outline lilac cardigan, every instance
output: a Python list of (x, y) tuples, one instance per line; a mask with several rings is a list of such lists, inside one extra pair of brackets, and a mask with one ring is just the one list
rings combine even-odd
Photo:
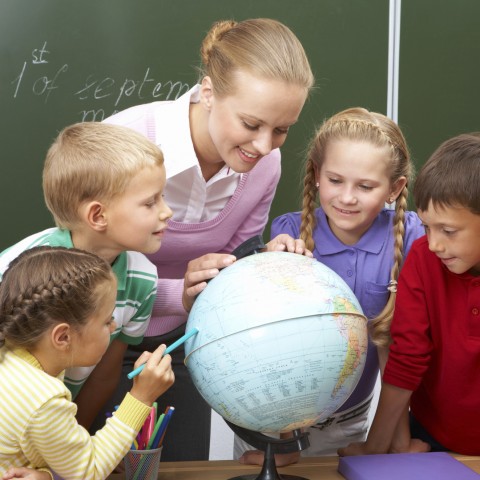
[[(255, 235), (262, 233), (268, 220), (269, 211), (281, 173), (280, 151), (276, 149), (260, 160), (253, 170), (243, 175), (233, 195), (218, 216), (208, 221), (197, 223), (183, 223), (170, 221), (159, 252), (147, 256), (157, 267), (159, 277), (157, 295), (146, 336), (161, 335), (173, 330), (186, 322), (188, 314), (182, 306), (183, 278), (189, 261), (208, 253), (229, 253), (242, 242)], [(185, 152), (185, 142), (191, 142), (188, 126), (188, 109), (185, 109), (185, 96), (175, 101), (156, 102), (132, 107), (109, 118), (106, 122), (128, 126), (143, 134), (163, 149), (168, 177), (169, 165), (174, 165), (176, 152)], [(166, 121), (165, 115), (172, 116), (172, 109), (182, 125)], [(185, 114), (179, 114), (178, 110), (183, 110)], [(185, 95), (191, 95), (192, 90)]]

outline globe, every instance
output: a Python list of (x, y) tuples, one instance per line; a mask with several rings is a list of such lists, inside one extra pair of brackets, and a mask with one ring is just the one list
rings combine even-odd
[(296, 254), (283, 252), (265, 252), (242, 258), (220, 272), (197, 298), (188, 318), (187, 331), (195, 327), (200, 331), (185, 343), (185, 362), (195, 386), (209, 405), (228, 422), (251, 431), (269, 433), (287, 432), (323, 421), (339, 408), (349, 397), (361, 376), (366, 358), (368, 337), (366, 320), (357, 299), (349, 287), (335, 272), (314, 259)]

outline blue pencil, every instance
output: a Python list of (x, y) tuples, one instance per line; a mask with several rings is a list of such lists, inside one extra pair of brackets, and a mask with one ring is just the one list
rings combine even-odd
[[(165, 349), (164, 355), (171, 353), (175, 349), (182, 344), (189, 338), (198, 333), (198, 328), (194, 327), (184, 335)], [(134, 370), (127, 375), (128, 378), (131, 379), (143, 371), (145, 363), (139, 367)]]
[(169, 406), (167, 411), (159, 428), (152, 443), (152, 447), (153, 449), (158, 448), (162, 445), (163, 439), (170, 420), (172, 416), (175, 409), (173, 406)]

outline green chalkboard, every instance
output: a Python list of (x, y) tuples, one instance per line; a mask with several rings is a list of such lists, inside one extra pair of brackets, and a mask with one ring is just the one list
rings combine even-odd
[(399, 123), (406, 135), (417, 170), (443, 141), (460, 133), (475, 131), (480, 131), (480, 30), (479, 26), (480, 12), (480, 2), (476, 0), (458, 0), (454, 2), (433, 0), (407, 0), (402, 2), (401, 29), (399, 95)]
[(175, 98), (197, 81), (198, 52), (202, 39), (214, 21), (226, 18), (238, 20), (255, 17), (274, 17), (289, 26), (304, 44), (317, 80), (317, 86), (303, 112), (299, 122), (292, 130), (283, 149), (283, 172), (270, 217), (299, 208), (300, 183), (304, 149), (315, 127), (326, 117), (343, 108), (359, 105), (385, 113), (387, 100), (388, 0), (184, 0), (0, 0), (0, 124), (1, 138), (0, 187), (0, 250), (27, 235), (52, 225), (52, 220), (44, 205), (41, 187), (41, 173), (46, 150), (60, 129), (77, 121), (101, 120), (115, 112), (136, 104)]

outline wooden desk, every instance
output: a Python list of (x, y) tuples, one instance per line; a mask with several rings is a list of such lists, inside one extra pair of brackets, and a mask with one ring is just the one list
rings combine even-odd
[[(158, 480), (227, 480), (233, 477), (245, 474), (259, 474), (261, 469), (259, 466), (247, 466), (239, 464), (237, 461), (194, 461), (190, 462), (161, 462)], [(302, 458), (299, 463), (278, 469), (279, 475), (286, 474), (302, 476), (310, 480), (340, 480), (345, 478), (337, 472), (338, 461), (338, 457), (313, 457), (311, 458)], [(456, 458), (476, 472), (480, 474), (480, 457), (476, 457), (456, 456)], [(108, 477), (109, 480), (121, 480), (125, 477), (120, 474), (114, 474)]]

